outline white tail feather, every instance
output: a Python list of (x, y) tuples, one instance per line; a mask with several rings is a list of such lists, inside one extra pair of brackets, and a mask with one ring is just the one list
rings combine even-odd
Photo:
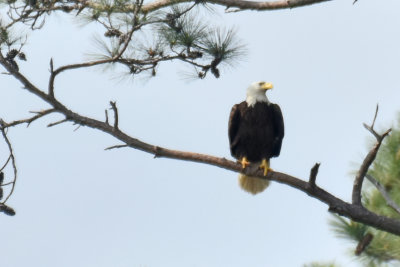
[(239, 184), (241, 188), (245, 191), (250, 193), (254, 195), (263, 192), (269, 185), (269, 180), (263, 179), (261, 179), (257, 177), (248, 176), (241, 174), (239, 174)]

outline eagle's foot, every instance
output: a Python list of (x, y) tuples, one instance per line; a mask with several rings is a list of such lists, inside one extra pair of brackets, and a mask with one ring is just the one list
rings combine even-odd
[(265, 159), (263, 159), (259, 167), (259, 168), (264, 170), (264, 175), (265, 177), (268, 173), (268, 172), (272, 170), (269, 166), (269, 160)]
[(243, 169), (244, 169), (250, 165), (250, 163), (247, 159), (247, 157), (243, 157), (241, 161), (238, 162), (241, 163)]

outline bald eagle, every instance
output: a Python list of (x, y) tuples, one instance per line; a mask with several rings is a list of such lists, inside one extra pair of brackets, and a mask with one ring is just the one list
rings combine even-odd
[[(258, 164), (260, 168), (264, 170), (264, 175), (268, 174), (270, 158), (279, 156), (284, 135), (284, 125), (282, 113), (280, 107), (276, 104), (270, 103), (266, 95), (266, 91), (274, 87), (271, 83), (261, 82), (255, 82), (248, 87), (246, 100), (233, 106), (230, 114), (228, 131), (229, 135), (230, 149), (232, 156), (238, 160), (242, 165), (243, 169), (250, 165), (250, 163), (254, 163)], [(265, 190), (269, 184), (269, 180), (239, 174), (239, 183), (242, 188), (249, 193), (256, 194)]]

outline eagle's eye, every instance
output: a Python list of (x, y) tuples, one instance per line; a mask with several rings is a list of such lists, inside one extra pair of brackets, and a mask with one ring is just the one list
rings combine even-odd
[(261, 86), (265, 84), (265, 82), (259, 82), (259, 86)]

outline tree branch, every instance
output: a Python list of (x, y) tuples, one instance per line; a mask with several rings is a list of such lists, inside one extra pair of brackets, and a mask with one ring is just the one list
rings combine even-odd
[[(15, 161), (15, 158), (12, 146), (7, 136), (6, 129), (4, 126), (4, 121), (0, 119), (0, 130), (3, 137), (7, 145), (10, 154), (9, 159), (8, 158), (6, 165), (11, 159), (12, 169), (13, 167), (14, 176), (11, 182), (6, 184), (5, 185), (2, 181), (2, 186), (6, 185), (11, 184), (11, 189), (8, 195), (4, 200), (0, 202), (0, 211), (1, 211), (8, 215), (15, 215), (15, 213), (13, 209), (5, 205), (5, 204), (9, 198), (10, 198), (14, 191), (16, 182), (17, 180), (17, 169)], [(5, 165), (1, 168), (4, 169)]]
[[(143, 5), (139, 9), (137, 3), (133, 4), (131, 3), (123, 5), (121, 4), (113, 6), (107, 5), (97, 1), (83, 0), (76, 0), (70, 3), (56, 2), (50, 6), (44, 6), (36, 7), (33, 9), (24, 9), (21, 13), (19, 18), (13, 19), (12, 25), (18, 22), (22, 22), (33, 21), (31, 28), (40, 28), (42, 25), (35, 27), (36, 21), (43, 15), (53, 11), (57, 11), (70, 12), (74, 10), (77, 11), (77, 15), (84, 9), (92, 9), (98, 11), (108, 12), (111, 7), (115, 13), (147, 13), (151, 12), (174, 5), (182, 3), (196, 3), (196, 0), (156, 0), (150, 3)], [(236, 8), (239, 10), (256, 10), (260, 11), (271, 10), (289, 9), (311, 5), (326, 2), (333, 0), (289, 0), (267, 1), (226, 0), (205, 0), (201, 2), (223, 6), (227, 9), (232, 8)]]
[(51, 113), (56, 112), (56, 110), (54, 109), (49, 109), (45, 110), (36, 112), (30, 112), (32, 113), (36, 113), (36, 115), (30, 118), (18, 120), (8, 123), (7, 123), (3, 121), (3, 123), (2, 127), (7, 128), (19, 125), (20, 124), (27, 123), (27, 127), (34, 121)]
[[(204, 2), (208, 3), (213, 4), (224, 6), (228, 8), (237, 8), (243, 10), (259, 10), (257, 11), (268, 10), (289, 9), (330, 1), (332, 0), (292, 0), (270, 1), (259, 2), (257, 1), (233, 0), (205, 0)], [(145, 13), (153, 11), (179, 3), (192, 2), (194, 0), (157, 0), (153, 2), (142, 6), (141, 11)]]
[(376, 137), (377, 141), (373, 147), (369, 152), (365, 158), (357, 174), (353, 185), (352, 198), (352, 203), (360, 206), (362, 205), (361, 198), (361, 194), (362, 186), (364, 178), (367, 173), (369, 168), (375, 159), (378, 151), (385, 137), (390, 133), (391, 129), (387, 130), (386, 132), (381, 135), (379, 134), (373, 129), (378, 111), (378, 106), (377, 106), (373, 121), (371, 126), (367, 126), (364, 122), (364, 127), (372, 133)]
[(22, 83), (25, 89), (38, 96), (49, 104), (58, 112), (63, 114), (68, 120), (80, 125), (85, 126), (102, 131), (112, 136), (121, 141), (129, 147), (152, 154), (156, 157), (162, 157), (208, 164), (229, 170), (235, 172), (241, 172), (247, 175), (254, 176), (264, 179), (272, 180), (295, 188), (327, 204), (330, 211), (349, 218), (355, 221), (360, 222), (400, 236), (400, 220), (398, 220), (378, 215), (357, 204), (350, 204), (334, 196), (316, 185), (311, 186), (310, 183), (284, 173), (272, 171), (265, 177), (263, 171), (258, 169), (254, 170), (246, 169), (243, 170), (241, 164), (227, 159), (198, 153), (174, 150), (153, 145), (132, 137), (120, 130), (116, 131), (114, 126), (110, 125), (106, 122), (83, 116), (70, 110), (57, 100), (37, 88), (23, 75), (18, 70), (14, 69), (9, 65), (0, 52), (0, 64), (4, 66), (14, 77)]

